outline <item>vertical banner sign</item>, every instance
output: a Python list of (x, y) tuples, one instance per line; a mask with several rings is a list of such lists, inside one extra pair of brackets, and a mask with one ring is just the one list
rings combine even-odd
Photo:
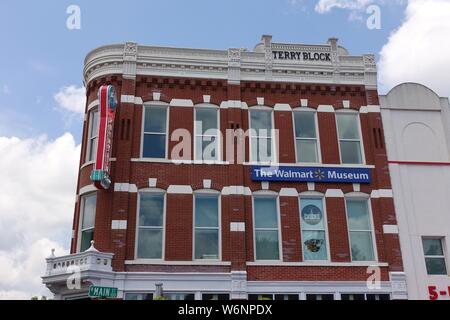
[(97, 188), (105, 190), (109, 188), (111, 184), (110, 169), (110, 161), (112, 145), (113, 128), (116, 108), (117, 106), (117, 99), (114, 87), (110, 85), (104, 85), (100, 87), (98, 95), (99, 97), (99, 108), (100, 108), (98, 132), (98, 144), (95, 165), (94, 169), (91, 174), (91, 179)]

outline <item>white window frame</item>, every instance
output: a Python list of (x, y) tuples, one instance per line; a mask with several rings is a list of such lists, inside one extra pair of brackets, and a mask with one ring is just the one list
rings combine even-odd
[[(424, 260), (425, 271), (427, 275), (427, 276), (436, 277), (449, 275), (448, 265), (446, 255), (446, 248), (445, 237), (434, 236), (422, 236), (421, 238), (423, 255), (424, 257), (423, 262)], [(426, 265), (426, 259), (429, 258), (439, 258), (444, 260), (446, 270), (446, 274), (428, 274), (428, 271)], [(425, 252), (423, 246), (423, 240), (438, 240), (442, 243), (441, 244), (443, 255), (425, 255)]]
[[(81, 254), (81, 248), (82, 236), (83, 232), (92, 229), (94, 229), (94, 233), (95, 231), (95, 225), (96, 211), (95, 209), (94, 218), (94, 226), (91, 228), (82, 229), (83, 224), (84, 214), (85, 214), (84, 210), (85, 202), (86, 197), (89, 197), (94, 195), (97, 197), (98, 196), (97, 192), (95, 190), (94, 192), (90, 191), (79, 195), (80, 208), (79, 209), (78, 233), (77, 244), (77, 252)], [(96, 203), (97, 205), (97, 199), (96, 197)]]
[(98, 104), (88, 111), (88, 130), (87, 137), (88, 141), (87, 146), (85, 159), (85, 163), (91, 162), (95, 162), (96, 161), (95, 157), (96, 156), (91, 154), (91, 150), (92, 144), (94, 139), (97, 139), (97, 149), (94, 151), (96, 152), (98, 148), (98, 129), (97, 127), (97, 132), (94, 132), (92, 136), (91, 135), (93, 123), (94, 114), (97, 113), (98, 115), (98, 125), (100, 125), (100, 117)]
[[(192, 249), (192, 261), (196, 261), (215, 262), (222, 261), (222, 231), (221, 233), (222, 228), (221, 217), (222, 219), (221, 207), (222, 201), (220, 192), (212, 189), (202, 189), (194, 191), (193, 196), (193, 220), (192, 228), (193, 226)], [(196, 214), (195, 197), (197, 195), (204, 195), (208, 196), (208, 195), (217, 197), (218, 205), (218, 228), (217, 226), (218, 232), (218, 259), (196, 259), (195, 254), (195, 233), (197, 228), (195, 225), (195, 212)], [(198, 229), (206, 229), (210, 230), (216, 228), (205, 227), (201, 227)]]
[[(135, 243), (134, 254), (135, 260), (144, 261), (161, 262), (165, 261), (165, 256), (166, 222), (167, 196), (167, 192), (165, 190), (157, 188), (147, 188), (145, 189), (138, 190), (137, 197), (136, 223), (135, 238)], [(140, 227), (139, 224), (140, 205), (141, 199), (141, 194), (146, 193), (163, 195), (163, 213), (162, 234), (162, 249), (161, 258), (142, 258), (138, 257), (139, 232)], [(147, 228), (150, 229), (156, 229), (158, 228), (152, 227)]]
[[(275, 139), (276, 137), (274, 136), (275, 124), (274, 112), (273, 108), (265, 106), (253, 106), (248, 109), (248, 113), (249, 133), (248, 135), (249, 139), (249, 157), (250, 163), (261, 164), (272, 164), (278, 162), (278, 152), (277, 145)], [(271, 114), (271, 125), (270, 136), (259, 137), (259, 133), (256, 129), (252, 129), (251, 116), (251, 112), (255, 112), (254, 111), (258, 112), (259, 111), (269, 111)], [(256, 138), (259, 144), (259, 139), (271, 139), (271, 161), (260, 161), (257, 159), (253, 159), (252, 152), (252, 138)], [(253, 131), (255, 131), (256, 135), (252, 135)]]
[[(318, 121), (318, 114), (316, 110), (308, 107), (297, 108), (293, 109), (292, 114), (293, 131), (294, 141), (294, 147), (296, 162), (298, 164), (312, 165), (316, 164), (318, 165), (322, 164), (322, 159), (320, 139), (320, 135)], [(297, 138), (296, 134), (296, 130), (295, 113), (299, 112), (307, 112), (314, 113), (315, 128), (316, 134), (316, 138)], [(300, 162), (298, 156), (297, 144), (297, 140), (301, 140), (316, 141), (317, 151), (317, 158), (318, 162)]]
[[(335, 114), (336, 133), (337, 133), (338, 146), (340, 161), (341, 164), (344, 164), (342, 159), (341, 142), (342, 141), (347, 142), (354, 142), (359, 141), (360, 146), (361, 158), (361, 163), (345, 163), (345, 165), (365, 165), (366, 163), (364, 144), (362, 132), (361, 120), (360, 113), (356, 111), (352, 110), (338, 110)], [(339, 114), (352, 114), (356, 116), (358, 129), (359, 139), (340, 139), (339, 132), (338, 119), (337, 119)]]
[[(193, 144), (193, 158), (195, 163), (201, 163), (210, 164), (222, 161), (222, 145), (221, 136), (220, 113), (220, 107), (212, 104), (201, 104), (194, 107), (194, 124), (193, 137), (194, 135)], [(217, 115), (217, 135), (211, 135), (197, 134), (197, 110), (201, 110), (203, 109), (212, 109), (216, 111)], [(196, 159), (197, 153), (197, 137), (215, 137), (217, 146), (216, 151), (216, 159), (212, 160)]]
[[(167, 160), (168, 158), (169, 150), (169, 133), (170, 129), (169, 126), (170, 108), (169, 104), (161, 102), (154, 101), (150, 103), (144, 103), (142, 113), (141, 134), (140, 155), (141, 159), (143, 159), (158, 162), (156, 161)], [(143, 151), (144, 147), (144, 140), (145, 134), (163, 135), (163, 133), (157, 132), (145, 132), (145, 113), (148, 108), (166, 108), (166, 132), (164, 133), (166, 137), (165, 142), (165, 158), (160, 158), (144, 157)]]
[[(282, 237), (281, 228), (280, 205), (280, 201), (278, 193), (271, 191), (262, 190), (264, 191), (257, 191), (252, 194), (252, 205), (253, 239), (253, 253), (255, 262), (266, 263), (283, 262)], [(278, 237), (279, 257), (278, 259), (268, 260), (258, 260), (256, 254), (257, 250), (256, 243), (256, 235), (257, 227), (256, 229), (255, 208), (255, 198), (272, 198), (276, 200), (277, 220)], [(267, 231), (274, 231), (274, 228), (258, 228), (258, 230)]]
[[(349, 245), (349, 249), (350, 257), (351, 261), (357, 263), (369, 263), (378, 262), (378, 251), (374, 226), (373, 214), (370, 195), (358, 192), (353, 192), (345, 195), (344, 200), (345, 212), (347, 231), (347, 236)], [(370, 230), (355, 230), (350, 231), (348, 216), (347, 200), (355, 200), (360, 201), (364, 200), (367, 201), (370, 226)], [(374, 254), (374, 261), (353, 261), (352, 250), (352, 246), (350, 234), (352, 232), (368, 232), (371, 231), (372, 239), (372, 246)]]
[[(299, 194), (298, 200), (299, 212), (299, 216), (301, 239), (302, 259), (303, 262), (322, 263), (326, 263), (331, 261), (331, 255), (329, 239), (328, 226), (327, 216), (326, 199), (324, 194), (316, 192), (306, 192)], [(301, 199), (318, 199), (322, 200), (323, 214), (323, 219), (325, 236), (325, 240), (327, 248), (327, 259), (323, 260), (306, 260), (305, 257), (303, 247), (303, 233), (301, 213)], [(317, 230), (306, 230), (309, 231), (319, 231)]]

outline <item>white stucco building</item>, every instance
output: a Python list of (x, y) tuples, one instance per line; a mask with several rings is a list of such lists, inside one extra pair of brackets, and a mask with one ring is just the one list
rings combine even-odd
[(403, 260), (407, 281), (409, 299), (449, 300), (450, 290), (449, 262), (450, 252), (450, 110), (448, 98), (440, 97), (430, 89), (422, 85), (413, 83), (404, 83), (395, 87), (386, 95), (380, 97), (383, 123), (394, 195)]

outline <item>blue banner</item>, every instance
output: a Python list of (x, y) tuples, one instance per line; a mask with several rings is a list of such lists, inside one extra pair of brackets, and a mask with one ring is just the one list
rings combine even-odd
[(353, 168), (331, 167), (290, 167), (282, 166), (278, 167), (258, 166), (252, 166), (252, 181), (276, 181), (299, 182), (312, 182), (335, 183), (371, 183), (371, 170), (367, 168)]

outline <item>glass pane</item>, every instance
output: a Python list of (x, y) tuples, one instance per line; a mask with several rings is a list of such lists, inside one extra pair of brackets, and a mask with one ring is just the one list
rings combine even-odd
[(254, 206), (255, 228), (278, 228), (277, 209), (277, 202), (276, 198), (260, 198), (256, 197), (254, 200)]
[(342, 113), (336, 115), (337, 119), (339, 138), (342, 139), (359, 139), (359, 131), (358, 122), (359, 118), (358, 115), (354, 114), (342, 114)]
[(202, 294), (202, 300), (229, 300), (229, 294)]
[(195, 227), (218, 227), (218, 198), (219, 197), (215, 196), (195, 195)]
[(371, 225), (370, 220), (367, 200), (346, 200), (348, 220), (349, 230), (371, 230)]
[(303, 198), (300, 200), (301, 206), (301, 226), (303, 230), (324, 230), (324, 220), (323, 207), (323, 203), (322, 199), (309, 199)]
[(305, 260), (327, 260), (327, 251), (325, 235), (325, 231), (302, 231), (303, 243), (303, 254)]
[(90, 137), (89, 135), (90, 138), (96, 136), (98, 136), (99, 117), (99, 112), (97, 111), (93, 111), (91, 115), (92, 119), (91, 117)]
[(445, 260), (444, 258), (426, 258), (425, 261), (428, 275), (445, 275), (447, 274)]
[(80, 252), (84, 252), (85, 251), (91, 246), (91, 242), (93, 239), (94, 233), (94, 229), (88, 229), (90, 230), (83, 231), (81, 234), (81, 239)]
[(166, 154), (165, 150), (166, 142), (166, 136), (162, 135), (144, 134), (143, 157), (146, 158), (165, 158)]
[(443, 252), (442, 243), (441, 239), (424, 239), (422, 240), (423, 244), (424, 254), (427, 256), (431, 255), (435, 255), (444, 256)]
[(259, 135), (259, 131), (257, 130), (263, 129), (270, 130), (263, 134), (266, 135), (264, 136), (270, 135), (270, 131), (272, 128), (272, 113), (271, 111), (259, 110), (252, 110), (251, 112), (250, 110), (251, 122), (251, 128), (255, 130), (256, 130), (256, 134)]
[(144, 132), (161, 133), (166, 133), (166, 118), (167, 108), (163, 107), (145, 107), (145, 115)]
[(87, 160), (92, 161), (96, 160), (96, 156), (98, 143), (98, 138), (96, 137), (90, 140), (90, 142), (89, 159)]
[(164, 199), (164, 195), (162, 194), (141, 193), (140, 196), (139, 224), (139, 226), (153, 226), (158, 227), (163, 226), (163, 221)]
[(138, 258), (149, 259), (162, 259), (162, 230), (140, 229), (138, 236)]
[(341, 294), (341, 300), (365, 300), (365, 298), (364, 294)]
[(316, 137), (315, 114), (311, 112), (294, 112), (295, 126), (296, 137), (299, 138), (316, 138)]
[(352, 255), (352, 261), (374, 261), (374, 254), (372, 236), (371, 232), (350, 232), (351, 251)]
[(197, 136), (196, 139), (196, 160), (217, 160), (217, 141), (216, 137), (206, 136)]
[(343, 164), (361, 164), (362, 162), (361, 149), (360, 142), (358, 141), (340, 141), (341, 155), (341, 159)]
[(196, 229), (195, 232), (195, 259), (218, 259), (218, 230)]
[[(211, 129), (216, 129), (218, 128), (217, 117), (217, 110), (215, 109), (196, 109), (196, 134), (204, 134), (206, 130)], [(213, 132), (214, 135), (217, 132)]]
[(300, 162), (313, 163), (317, 163), (318, 161), (317, 142), (314, 140), (296, 140), (297, 148), (297, 161)]
[(270, 162), (272, 159), (272, 139), (270, 138), (252, 138), (251, 141), (251, 159), (252, 161), (263, 162)]
[(279, 250), (278, 235), (278, 231), (255, 231), (256, 241), (256, 260), (279, 260)]
[(94, 227), (95, 222), (96, 202), (96, 194), (90, 194), (92, 195), (84, 196), (83, 199), (83, 214), (82, 229), (90, 228)]

